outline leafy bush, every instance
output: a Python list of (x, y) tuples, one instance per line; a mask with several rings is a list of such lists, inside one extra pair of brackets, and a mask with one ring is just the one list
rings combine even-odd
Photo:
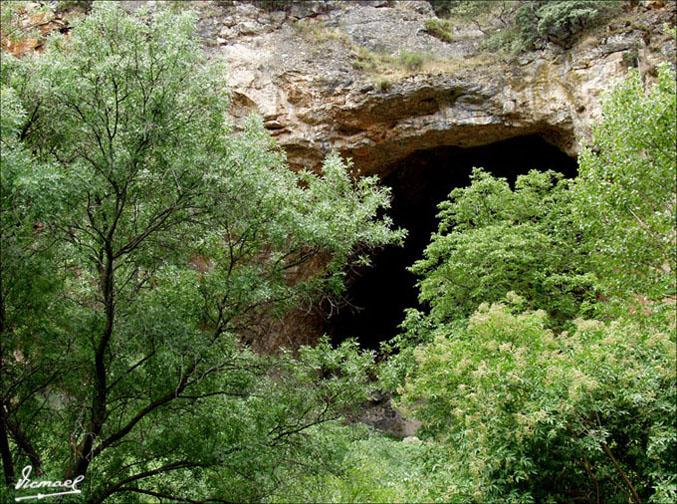
[[(542, 46), (544, 42), (551, 42), (569, 48), (575, 41), (580, 33), (621, 10), (622, 6), (621, 0), (611, 0), (602, 2), (597, 0), (482, 0), (472, 1), (450, 0), (436, 0), (431, 2), (437, 15), (459, 18), (471, 23), (492, 39), (485, 44), (488, 49), (505, 48), (515, 52), (533, 49)], [(432, 33), (440, 32), (443, 37), (445, 32), (432, 24), (428, 30)]]
[(333, 454), (336, 458), (333, 472), (326, 471), (314, 474), (309, 472), (293, 486), (272, 497), (274, 502), (335, 502), (339, 503), (394, 502), (417, 502), (422, 500), (423, 496), (429, 495), (429, 481), (421, 459), (427, 456), (429, 447), (416, 443), (408, 444), (385, 437), (377, 432), (370, 432), (363, 426), (336, 426), (329, 434), (329, 445), (333, 447)]
[(248, 2), (265, 11), (270, 12), (279, 11), (283, 11), (288, 12), (294, 4), (292, 3), (298, 2), (298, 0), (248, 0)]
[(425, 55), (415, 52), (410, 52), (402, 50), (399, 55), (398, 61), (402, 65), (409, 70), (416, 70), (421, 68), (425, 60)]
[(517, 178), (514, 189), (504, 180), (477, 168), (471, 174), (471, 183), (468, 187), (453, 189), (448, 200), (440, 204), (440, 226), (423, 253), (424, 257), (409, 269), (419, 277), (419, 301), (428, 305), (426, 310), (408, 309), (402, 326), (403, 332), (384, 345), (384, 351), (396, 354), (380, 369), (383, 386), (392, 390), (400, 383), (412, 362), (415, 345), (432, 341), (436, 336), (448, 334), (461, 326), (481, 303), (501, 301), (511, 290), (518, 294), (527, 308), (544, 310), (549, 314), (548, 325), (562, 329), (595, 301), (595, 275), (585, 269), (586, 257), (581, 234), (572, 217), (570, 182), (553, 171), (543, 172), (533, 171)]
[[(274, 11), (290, 12), (295, 4), (302, 4), (308, 0), (242, 0), (246, 3), (250, 3), (254, 5), (258, 8), (266, 12), (276, 12)], [(233, 0), (229, 0), (230, 3), (233, 3)]]
[(424, 25), (427, 32), (439, 39), (445, 42), (450, 42), (454, 41), (454, 37), (450, 31), (451, 27), (448, 22), (445, 22), (445, 20), (434, 19), (430, 19), (425, 21)]
[(526, 48), (519, 34), (513, 28), (507, 28), (491, 34), (488, 38), (481, 43), (482, 48), (493, 52), (495, 51), (506, 50), (512, 53), (518, 53), (524, 51)]
[(389, 79), (385, 78), (378, 80), (377, 85), (378, 89), (382, 92), (386, 92), (390, 90), (393, 84)]
[(461, 2), (461, 0), (428, 0), (436, 16), (440, 17), (444, 17), (449, 15)]
[(483, 0), (428, 0), (437, 16), (441, 18), (445, 18), (451, 16), (456, 16), (469, 17), (476, 16), (501, 3), (510, 3), (509, 1)]
[(617, 85), (604, 102), (602, 121), (594, 130), (594, 139), (592, 144), (583, 149), (579, 159), (580, 173), (575, 187), (576, 193), (575, 206), (577, 221), (588, 239), (589, 259), (592, 268), (599, 273), (606, 287), (620, 297), (627, 298), (632, 294), (657, 300), (674, 294), (677, 265), (677, 253), (675, 249), (677, 213), (674, 182), (677, 177), (677, 115), (675, 73), (666, 66), (659, 68), (658, 83), (645, 90), (637, 72), (631, 71), (627, 79)]
[(530, 49), (542, 41), (549, 41), (565, 47), (570, 47), (582, 31), (592, 26), (606, 16), (620, 11), (622, 3), (618, 0), (613, 0), (602, 2), (595, 0), (540, 0), (533, 2), (526, 2), (516, 11), (515, 24), (526, 47)]
[(532, 171), (528, 174), (518, 177), (513, 191), (505, 179), (496, 178), (480, 169), (474, 169), (470, 186), (453, 190), (448, 201), (440, 203), (440, 225), (424, 252), (424, 258), (415, 263), (411, 270), (420, 277), (420, 300), (430, 304), (430, 317), (436, 323), (466, 318), (483, 302), (496, 302), (512, 290), (525, 298), (528, 307), (546, 310), (554, 320), (562, 323), (578, 315), (582, 303), (591, 293), (593, 278), (582, 270), (584, 259), (580, 239), (570, 214), (570, 181), (551, 171), (544, 172)]
[(467, 329), (441, 337), (415, 351), (416, 365), (402, 389), (402, 400), (423, 423), (423, 430), (447, 445), (457, 473), (450, 483), (448, 500), (464, 499), (482, 502), (555, 502), (581, 500), (623, 503), (630, 501), (671, 502), (677, 494), (676, 452), (677, 448), (677, 390), (674, 336), (619, 321), (607, 324), (578, 320), (576, 331), (555, 336), (547, 327), (547, 316), (542, 312), (512, 313), (514, 305), (483, 305), (470, 319)]

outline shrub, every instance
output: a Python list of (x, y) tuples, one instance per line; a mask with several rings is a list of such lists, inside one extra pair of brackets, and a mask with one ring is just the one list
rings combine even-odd
[(295, 0), (249, 0), (249, 3), (251, 3), (257, 7), (267, 12), (280, 11), (288, 12), (291, 8)]
[[(487, 43), (487, 48), (493, 50), (497, 47), (504, 47), (516, 52), (537, 48), (547, 41), (569, 48), (575, 41), (580, 33), (621, 10), (623, 3), (619, 0), (610, 0), (602, 2), (598, 0), (478, 0), (469, 1), (449, 0), (430, 0), (437, 15), (465, 19), (489, 36), (503, 35), (495, 37)], [(431, 22), (431, 28), (426, 27), (432, 34), (435, 29)], [(517, 37), (521, 43), (515, 42)]]
[(501, 50), (506, 50), (512, 53), (518, 53), (525, 50), (525, 46), (519, 34), (513, 28), (507, 28), (492, 34), (482, 42), (481, 47), (485, 49), (493, 52)]
[[(295, 485), (273, 496), (273, 502), (339, 502), (344, 503), (385, 502), (418, 502), (429, 493), (427, 488), (430, 480), (423, 472), (424, 466), (419, 459), (429, 451), (427, 447), (420, 444), (407, 444), (385, 437), (377, 432), (368, 432), (363, 425), (357, 424), (349, 426), (333, 425), (333, 431), (329, 433), (326, 444), (335, 458), (334, 471), (310, 472)], [(328, 454), (323, 454), (323, 458), (331, 460)]]
[(452, 42), (455, 40), (454, 36), (450, 33), (451, 26), (449, 22), (445, 22), (444, 20), (434, 19), (430, 19), (425, 21), (425, 25), (426, 31), (435, 37), (445, 42)]
[(420, 300), (430, 304), (430, 317), (436, 323), (466, 318), (483, 302), (497, 302), (512, 289), (522, 296), (529, 307), (546, 310), (556, 322), (562, 323), (576, 316), (591, 289), (593, 278), (581, 270), (584, 258), (578, 233), (570, 214), (570, 182), (554, 172), (533, 171), (517, 178), (513, 191), (505, 179), (497, 178), (480, 169), (474, 169), (469, 187), (455, 189), (447, 200), (440, 205), (440, 225), (424, 252), (424, 259), (417, 261), (410, 270), (420, 276)]
[(398, 61), (402, 65), (409, 70), (417, 70), (421, 68), (425, 60), (425, 56), (423, 54), (415, 52), (409, 52), (404, 50), (400, 52)]
[(617, 503), (638, 502), (673, 502), (677, 494), (675, 458), (677, 435), (675, 340), (665, 332), (646, 330), (628, 322), (616, 321), (608, 324), (578, 320), (575, 332), (556, 336), (547, 328), (544, 312), (513, 313), (515, 305), (483, 305), (471, 318), (466, 330), (438, 338), (415, 352), (417, 365), (401, 390), (403, 401), (423, 423), (423, 432), (436, 437), (450, 449), (447, 462), (457, 468), (446, 499), (482, 502), (568, 502), (576, 500)]
[(540, 1), (524, 3), (517, 11), (515, 17), (515, 24), (526, 47), (530, 48), (535, 46), (542, 41), (549, 41), (564, 47), (570, 47), (580, 33), (605, 17), (621, 10), (621, 3), (617, 0), (602, 2), (595, 0), (558, 0), (550, 1), (540, 0)]
[[(673, 502), (677, 496), (677, 382), (674, 305), (676, 217), (674, 183), (676, 174), (675, 75), (667, 66), (659, 68), (657, 84), (645, 90), (636, 72), (614, 89), (604, 104), (602, 122), (594, 130), (594, 145), (585, 148), (580, 158), (580, 176), (572, 183), (553, 180), (552, 174), (533, 172), (518, 180), (513, 190), (504, 182), (476, 169), (469, 188), (455, 190), (442, 206), (440, 229), (413, 270), (422, 275), (421, 300), (430, 303), (430, 311), (409, 310), (403, 326), (405, 332), (392, 342), (401, 352), (381, 367), (382, 382), (391, 388), (400, 382), (401, 403), (423, 421), (422, 432), (446, 448), (446, 455), (436, 464), (437, 471), (446, 473), (446, 492), (440, 499), (451, 502), (565, 502), (654, 503)], [(589, 282), (615, 302), (595, 303), (605, 321), (563, 320), (585, 306), (573, 288)], [(521, 297), (509, 291), (504, 304), (481, 304), (467, 322), (466, 313), (482, 300), (491, 302), (506, 288), (518, 290)], [(564, 315), (559, 324), (552, 324), (553, 313)], [(627, 305), (643, 299), (642, 310)], [(556, 334), (552, 327), (572, 329)]]
[(351, 55), (355, 58), (352, 63), (353, 67), (359, 70), (364, 70), (368, 71), (375, 70), (379, 64), (379, 59), (377, 54), (359, 45), (356, 45), (352, 48)]
[(443, 18), (454, 16), (473, 16), (485, 12), (489, 9), (500, 3), (507, 3), (494, 0), (474, 0), (470, 1), (464, 0), (428, 0), (437, 16)]
[(63, 11), (75, 9), (85, 12), (90, 10), (92, 7), (92, 0), (59, 0), (56, 5), (56, 11)]
[(627, 68), (637, 68), (639, 65), (639, 46), (634, 46), (628, 51), (622, 52), (622, 61), (623, 65)]
[(436, 16), (441, 17), (447, 16), (455, 9), (460, 5), (461, 1), (459, 0), (427, 0), (431, 5)]

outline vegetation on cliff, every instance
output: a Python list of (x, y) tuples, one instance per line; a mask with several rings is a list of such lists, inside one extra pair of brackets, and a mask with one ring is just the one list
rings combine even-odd
[(473, 24), (481, 31), (490, 36), (488, 46), (504, 47), (517, 52), (542, 47), (547, 41), (563, 47), (570, 47), (582, 33), (604, 21), (621, 10), (623, 3), (619, 0), (608, 0), (601, 2), (593, 0), (429, 0), (435, 12), (442, 20), (433, 20), (425, 27), (440, 39), (449, 41), (452, 37), (450, 32), (455, 20)]

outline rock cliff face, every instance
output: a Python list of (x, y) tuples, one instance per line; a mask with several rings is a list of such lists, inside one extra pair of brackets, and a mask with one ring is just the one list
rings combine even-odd
[[(261, 114), (268, 129), (286, 151), (291, 167), (318, 169), (328, 151), (335, 150), (353, 159), (356, 173), (399, 176), (403, 165), (433, 149), (478, 147), (517, 137), (538, 136), (574, 157), (589, 137), (591, 124), (600, 116), (600, 95), (634, 66), (647, 80), (654, 78), (657, 64), (666, 61), (675, 66), (676, 40), (662, 30), (665, 23), (675, 26), (677, 0), (637, 0), (610, 22), (585, 32), (567, 51), (553, 44), (537, 51), (515, 55), (485, 49), (486, 34), (469, 23), (457, 23), (445, 42), (430, 34), (425, 24), (436, 17), (425, 0), (346, 0), (308, 1), (286, 4), (286, 10), (269, 10), (247, 0), (174, 2), (172, 9), (195, 8), (200, 16), (198, 27), (207, 53), (227, 60), (235, 118), (254, 112)], [(273, 351), (283, 345), (292, 347), (313, 342), (326, 329), (324, 309), (307, 307), (255, 331), (267, 338), (242, 335), (260, 351)], [(42, 32), (53, 30), (68, 31), (69, 19), (84, 15), (80, 8), (49, 19), (35, 18)], [(15, 47), (6, 39), (4, 48), (18, 55), (41, 48), (38, 38)], [(154, 1), (123, 1), (122, 5), (131, 10)], [(429, 236), (430, 230), (422, 229), (419, 234)]]
[(200, 29), (209, 53), (227, 59), (236, 115), (258, 110), (268, 127), (286, 151), (291, 166), (317, 168), (328, 151), (335, 149), (352, 158), (360, 174), (385, 174), (391, 166), (413, 152), (441, 146), (475, 147), (522, 135), (537, 134), (574, 156), (589, 136), (591, 122), (600, 115), (600, 95), (632, 65), (650, 79), (659, 61), (674, 61), (675, 40), (661, 32), (663, 22), (674, 23), (675, 3), (654, 2), (644, 8), (641, 4), (609, 25), (583, 36), (569, 51), (553, 46), (513, 58), (480, 49), (484, 34), (471, 26), (458, 26), (451, 42), (440, 41), (425, 30), (425, 21), (435, 17), (428, 3), (423, 1), (358, 1), (349, 2), (306, 2), (295, 5), (287, 12), (268, 12), (245, 2), (195, 2), (201, 9)]
[[(668, 61), (674, 65), (675, 41), (661, 29), (664, 22), (674, 25), (675, 3), (643, 2), (605, 26), (587, 32), (568, 51), (551, 44), (542, 50), (516, 56), (488, 52), (483, 45), (486, 35), (471, 25), (458, 23), (449, 43), (441, 41), (426, 31), (425, 22), (436, 17), (426, 1), (370, 1), (311, 1), (295, 4), (286, 12), (268, 11), (246, 2), (195, 2), (201, 16), (199, 26), (206, 50), (214, 57), (223, 57), (228, 62), (235, 115), (240, 117), (256, 111), (287, 154), (291, 167), (318, 169), (325, 155), (334, 149), (353, 160), (357, 173), (387, 176), (414, 152), (445, 147), (475, 147), (527, 135), (537, 135), (574, 157), (590, 135), (591, 123), (600, 116), (600, 96), (631, 67), (637, 67), (644, 77), (652, 80), (658, 63)], [(253, 340), (262, 351), (310, 342), (328, 329), (321, 308), (292, 313), (266, 331), (267, 338)]]

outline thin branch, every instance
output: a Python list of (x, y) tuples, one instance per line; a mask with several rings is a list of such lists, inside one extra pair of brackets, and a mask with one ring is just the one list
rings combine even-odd
[(638, 494), (636, 490), (628, 478), (625, 472), (623, 471), (615, 457), (614, 457), (607, 444), (603, 441), (601, 441), (601, 445), (604, 451), (611, 460), (624, 481), (627, 485), (631, 491), (636, 504), (642, 504), (642, 501)]

